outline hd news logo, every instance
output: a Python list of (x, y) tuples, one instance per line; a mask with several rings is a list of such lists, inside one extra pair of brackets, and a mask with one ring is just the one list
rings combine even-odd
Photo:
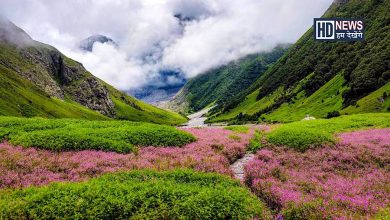
[(328, 19), (326, 18), (318, 18), (314, 20), (315, 39), (321, 41), (364, 41), (364, 23), (362, 19), (333, 18)]

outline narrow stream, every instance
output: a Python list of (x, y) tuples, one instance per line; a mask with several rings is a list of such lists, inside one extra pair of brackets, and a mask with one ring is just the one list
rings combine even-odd
[(203, 127), (208, 126), (205, 122), (207, 118), (203, 116), (208, 113), (213, 107), (209, 107), (188, 116), (188, 117), (190, 120), (182, 126), (189, 127)]
[(244, 178), (244, 166), (251, 160), (256, 156), (252, 153), (247, 152), (244, 156), (244, 157), (238, 160), (232, 164), (231, 163), (230, 168), (233, 172), (235, 178), (241, 180), (245, 179)]
[[(241, 180), (245, 179), (244, 178), (244, 167), (250, 160), (254, 158), (255, 154), (248, 152), (244, 155), (244, 157), (234, 162), (234, 163), (230, 165), (230, 169), (232, 170), (235, 178)], [(188, 116), (190, 120), (185, 124), (182, 125), (185, 127), (205, 127), (209, 125), (204, 122), (208, 119), (207, 118), (203, 116), (208, 113), (213, 107), (210, 107), (197, 112)]]

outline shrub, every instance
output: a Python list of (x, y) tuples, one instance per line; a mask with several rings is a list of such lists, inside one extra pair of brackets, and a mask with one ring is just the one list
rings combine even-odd
[(331, 119), (329, 118), (339, 117), (340, 115), (341, 114), (337, 111), (331, 111), (333, 112), (328, 112), (327, 117), (325, 118)]
[(237, 126), (229, 126), (225, 127), (225, 129), (233, 131), (239, 133), (248, 133), (249, 131), (249, 127), (247, 126), (241, 126), (235, 125)]
[(262, 140), (264, 136), (264, 132), (262, 131), (255, 131), (253, 138), (250, 141), (248, 147), (248, 151), (250, 151), (254, 153), (258, 150), (262, 148), (263, 147)]
[(24, 118), (0, 117), (0, 139), (8, 139), (12, 144), (19, 145), (26, 147), (35, 147), (57, 151), (78, 150), (85, 150), (89, 149), (107, 151), (113, 151), (121, 153), (136, 152), (138, 146), (182, 146), (195, 140), (194, 136), (188, 133), (169, 126), (135, 122), (115, 121), (95, 121), (62, 119), (50, 119), (34, 118), (28, 119)]
[(303, 220), (318, 219), (325, 219), (322, 212), (321, 211), (320, 207), (322, 206), (321, 202), (306, 202), (302, 203), (294, 204), (296, 203), (289, 203), (286, 208), (287, 209), (283, 210), (283, 216), (285, 220), (292, 220), (299, 219)]
[(134, 171), (125, 173), (109, 174), (83, 183), (57, 183), (42, 187), (33, 187), (21, 190), (7, 191), (0, 192), (0, 219), (56, 219), (60, 218), (71, 219), (192, 219), (252, 219), (256, 217), (263, 219), (267, 217), (263, 204), (237, 181), (215, 174), (197, 173), (186, 169), (166, 172), (144, 171)]
[(241, 137), (237, 135), (233, 134), (232, 134), (228, 136), (229, 138), (235, 141), (241, 141)]
[(328, 143), (333, 143), (333, 136), (329, 133), (324, 131), (318, 130), (307, 130), (303, 128), (299, 127), (293, 128), (288, 127), (286, 128), (281, 128), (274, 131), (269, 134), (267, 138), (268, 142), (272, 143), (272, 144), (288, 146), (300, 151), (304, 151), (311, 147), (317, 147), (323, 144)]

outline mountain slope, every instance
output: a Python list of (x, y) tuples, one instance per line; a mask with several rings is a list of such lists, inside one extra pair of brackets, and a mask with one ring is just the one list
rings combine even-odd
[[(0, 105), (0, 115), (33, 117), (34, 116), (62, 118), (67, 117), (73, 118), (106, 119), (110, 118), (137, 121), (144, 121), (168, 124), (181, 124), (187, 120), (178, 114), (159, 109), (141, 102), (113, 88), (91, 74), (79, 63), (68, 58), (52, 47), (35, 41), (22, 30), (7, 20), (0, 18), (0, 82), (1, 86)], [(124, 105), (126, 109), (125, 114), (123, 109)]]
[(169, 102), (167, 107), (173, 109), (185, 112), (197, 111), (204, 108), (209, 105), (223, 103), (230, 99), (243, 90), (249, 87), (269, 66), (280, 58), (287, 49), (288, 45), (281, 45), (269, 52), (262, 52), (264, 53), (250, 55), (241, 59), (220, 67), (208, 71), (188, 81), (178, 94)]
[[(314, 40), (312, 28), (271, 68), (267, 71), (249, 88), (234, 98), (220, 105), (215, 111), (210, 121), (233, 120), (249, 120), (268, 119), (272, 121), (293, 121), (302, 119), (306, 114), (311, 114), (317, 117), (326, 117), (329, 112), (343, 110), (342, 113), (353, 113), (352, 109), (360, 103), (370, 103), (359, 101), (380, 89), (390, 92), (386, 86), (390, 79), (390, 0), (381, 1), (371, 0), (350, 0), (348, 1), (338, 1), (331, 5), (323, 17), (364, 18), (366, 28), (365, 33), (366, 41), (349, 43), (341, 42), (319, 42)], [(386, 96), (375, 108), (359, 107), (359, 112), (376, 112), (389, 111)], [(264, 105), (266, 99), (268, 104)], [(255, 111), (253, 106), (257, 106)], [(248, 108), (253, 110), (248, 112)]]

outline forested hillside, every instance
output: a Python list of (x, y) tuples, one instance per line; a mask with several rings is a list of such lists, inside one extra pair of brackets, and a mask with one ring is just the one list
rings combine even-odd
[(246, 89), (264, 72), (285, 53), (289, 45), (280, 45), (271, 51), (250, 55), (238, 60), (217, 68), (208, 71), (188, 81), (182, 89), (169, 104), (169, 108), (186, 112), (197, 111), (209, 105), (214, 104), (225, 103), (241, 92)]
[(323, 17), (332, 17), (363, 18), (365, 22), (365, 42), (320, 42), (314, 40), (312, 28), (305, 33), (272, 68), (268, 70), (249, 88), (237, 96), (220, 104), (215, 110), (211, 121), (238, 120), (253, 120), (290, 121), (300, 120), (308, 114), (318, 117), (325, 117), (334, 115), (352, 113), (389, 111), (390, 54), (390, 0), (351, 0), (349, 1), (335, 2), (328, 10)]

